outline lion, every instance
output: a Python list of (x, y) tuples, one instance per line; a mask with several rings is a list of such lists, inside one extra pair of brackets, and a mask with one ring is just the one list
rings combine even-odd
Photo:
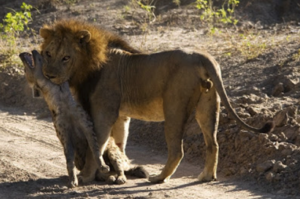
[[(220, 67), (216, 60), (209, 54), (205, 52), (186, 52), (182, 50), (174, 50), (151, 53), (131, 52), (131, 47), (120, 38), (93, 25), (84, 22), (73, 20), (60, 20), (51, 25), (46, 25), (40, 29), (40, 34), (43, 39), (41, 47), (42, 54), (46, 62), (43, 72), (51, 81), (57, 84), (68, 81), (73, 93), (85, 109), (91, 116), (94, 123), (101, 156), (105, 150), (109, 136), (123, 138), (122, 145), (126, 144), (128, 129), (128, 117), (146, 121), (164, 121), (164, 129), (168, 152), (168, 159), (160, 174), (150, 176), (149, 181), (153, 183), (167, 182), (176, 170), (184, 155), (183, 148), (183, 129), (188, 117), (195, 111), (195, 117), (203, 133), (206, 145), (206, 157), (204, 169), (198, 177), (198, 181), (209, 181), (217, 179), (217, 169), (219, 148), (217, 140), (217, 133), (221, 101), (229, 112), (242, 127), (255, 132), (269, 132), (273, 127), (273, 123), (267, 123), (261, 128), (255, 128), (244, 123), (233, 109), (230, 103), (223, 84)], [(97, 168), (90, 157), (81, 174), (86, 181), (91, 180)]]
[[(81, 106), (75, 102), (70, 92), (68, 82), (65, 82), (59, 85), (53, 84), (49, 79), (45, 78), (42, 72), (42, 57), (35, 49), (32, 54), (24, 52), (19, 55), (25, 67), (25, 76), (28, 83), (33, 90), (33, 97), (37, 98), (43, 96), (50, 110), (57, 135), (63, 147), (67, 163), (67, 168), (70, 181), (69, 185), (72, 187), (78, 186), (78, 180), (76, 175), (75, 166), (79, 170), (83, 170), (88, 144), (87, 140), (89, 140), (90, 148), (96, 156), (94, 158), (98, 159), (99, 155), (99, 149), (91, 120)], [(123, 184), (127, 181), (125, 174), (125, 172), (130, 175), (143, 178), (147, 177), (148, 173), (142, 166), (132, 166), (128, 158), (115, 143), (114, 139), (111, 136), (106, 147), (104, 154), (105, 163), (109, 165), (111, 171), (107, 173), (99, 173), (97, 177), (110, 183)]]

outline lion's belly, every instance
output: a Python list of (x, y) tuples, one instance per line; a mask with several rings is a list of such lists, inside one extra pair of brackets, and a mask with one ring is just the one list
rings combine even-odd
[(156, 99), (158, 100), (153, 100), (147, 103), (138, 103), (140, 104), (132, 103), (122, 103), (120, 108), (120, 112), (119, 112), (121, 116), (125, 116), (141, 120), (148, 121), (164, 121), (163, 104), (163, 100), (161, 99)]

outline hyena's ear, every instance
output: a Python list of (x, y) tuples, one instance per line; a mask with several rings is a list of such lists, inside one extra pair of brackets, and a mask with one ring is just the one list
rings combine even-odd
[(91, 35), (89, 31), (87, 30), (80, 30), (82, 31), (78, 31), (76, 35), (78, 39), (79, 37), (79, 43), (84, 44), (84, 43), (88, 43), (90, 41), (91, 37)]
[(41, 28), (39, 32), (40, 36), (46, 40), (48, 38), (54, 35), (54, 30), (46, 26), (42, 27), (44, 28)]

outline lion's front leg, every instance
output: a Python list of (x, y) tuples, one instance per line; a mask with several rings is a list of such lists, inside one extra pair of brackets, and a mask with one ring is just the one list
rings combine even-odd
[(85, 163), (83, 168), (80, 172), (78, 176), (79, 182), (82, 183), (87, 183), (93, 181), (95, 178), (96, 172), (98, 168), (96, 163), (94, 159), (91, 151), (89, 147), (88, 147), (86, 152)]
[[(109, 105), (106, 106), (99, 106), (101, 107), (100, 112), (98, 107), (97, 104), (95, 108), (92, 107), (92, 117), (94, 122), (94, 126), (98, 143), (99, 147), (100, 156), (99, 158), (102, 166), (99, 168), (100, 172), (104, 173), (108, 173), (110, 169), (106, 164), (103, 157), (104, 152), (110, 136), (113, 124), (114, 124), (118, 117), (118, 115), (112, 113), (113, 108), (119, 109), (117, 108), (120, 106), (114, 107), (109, 107)], [(115, 113), (118, 113), (116, 110)], [(108, 103), (109, 104), (109, 100)]]
[(114, 139), (116, 144), (125, 155), (125, 150), (127, 142), (129, 131), (129, 127), (130, 119), (129, 117), (125, 117), (119, 116), (117, 120), (113, 126), (112, 132), (111, 135)]

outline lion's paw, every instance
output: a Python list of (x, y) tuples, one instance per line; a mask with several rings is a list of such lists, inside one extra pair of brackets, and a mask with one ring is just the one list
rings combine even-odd
[(162, 177), (160, 174), (158, 175), (152, 175), (149, 177), (149, 181), (152, 183), (163, 183), (168, 182), (170, 178), (169, 177), (167, 178)]
[(95, 178), (95, 176), (84, 176), (79, 174), (77, 177), (78, 177), (79, 184), (87, 183), (93, 181)]
[(71, 188), (77, 187), (78, 185), (78, 180), (76, 177), (75, 179), (70, 181), (69, 186)]
[(216, 179), (217, 178), (211, 175), (206, 174), (203, 172), (202, 171), (198, 177), (198, 179), (200, 182), (204, 182), (215, 181)]

